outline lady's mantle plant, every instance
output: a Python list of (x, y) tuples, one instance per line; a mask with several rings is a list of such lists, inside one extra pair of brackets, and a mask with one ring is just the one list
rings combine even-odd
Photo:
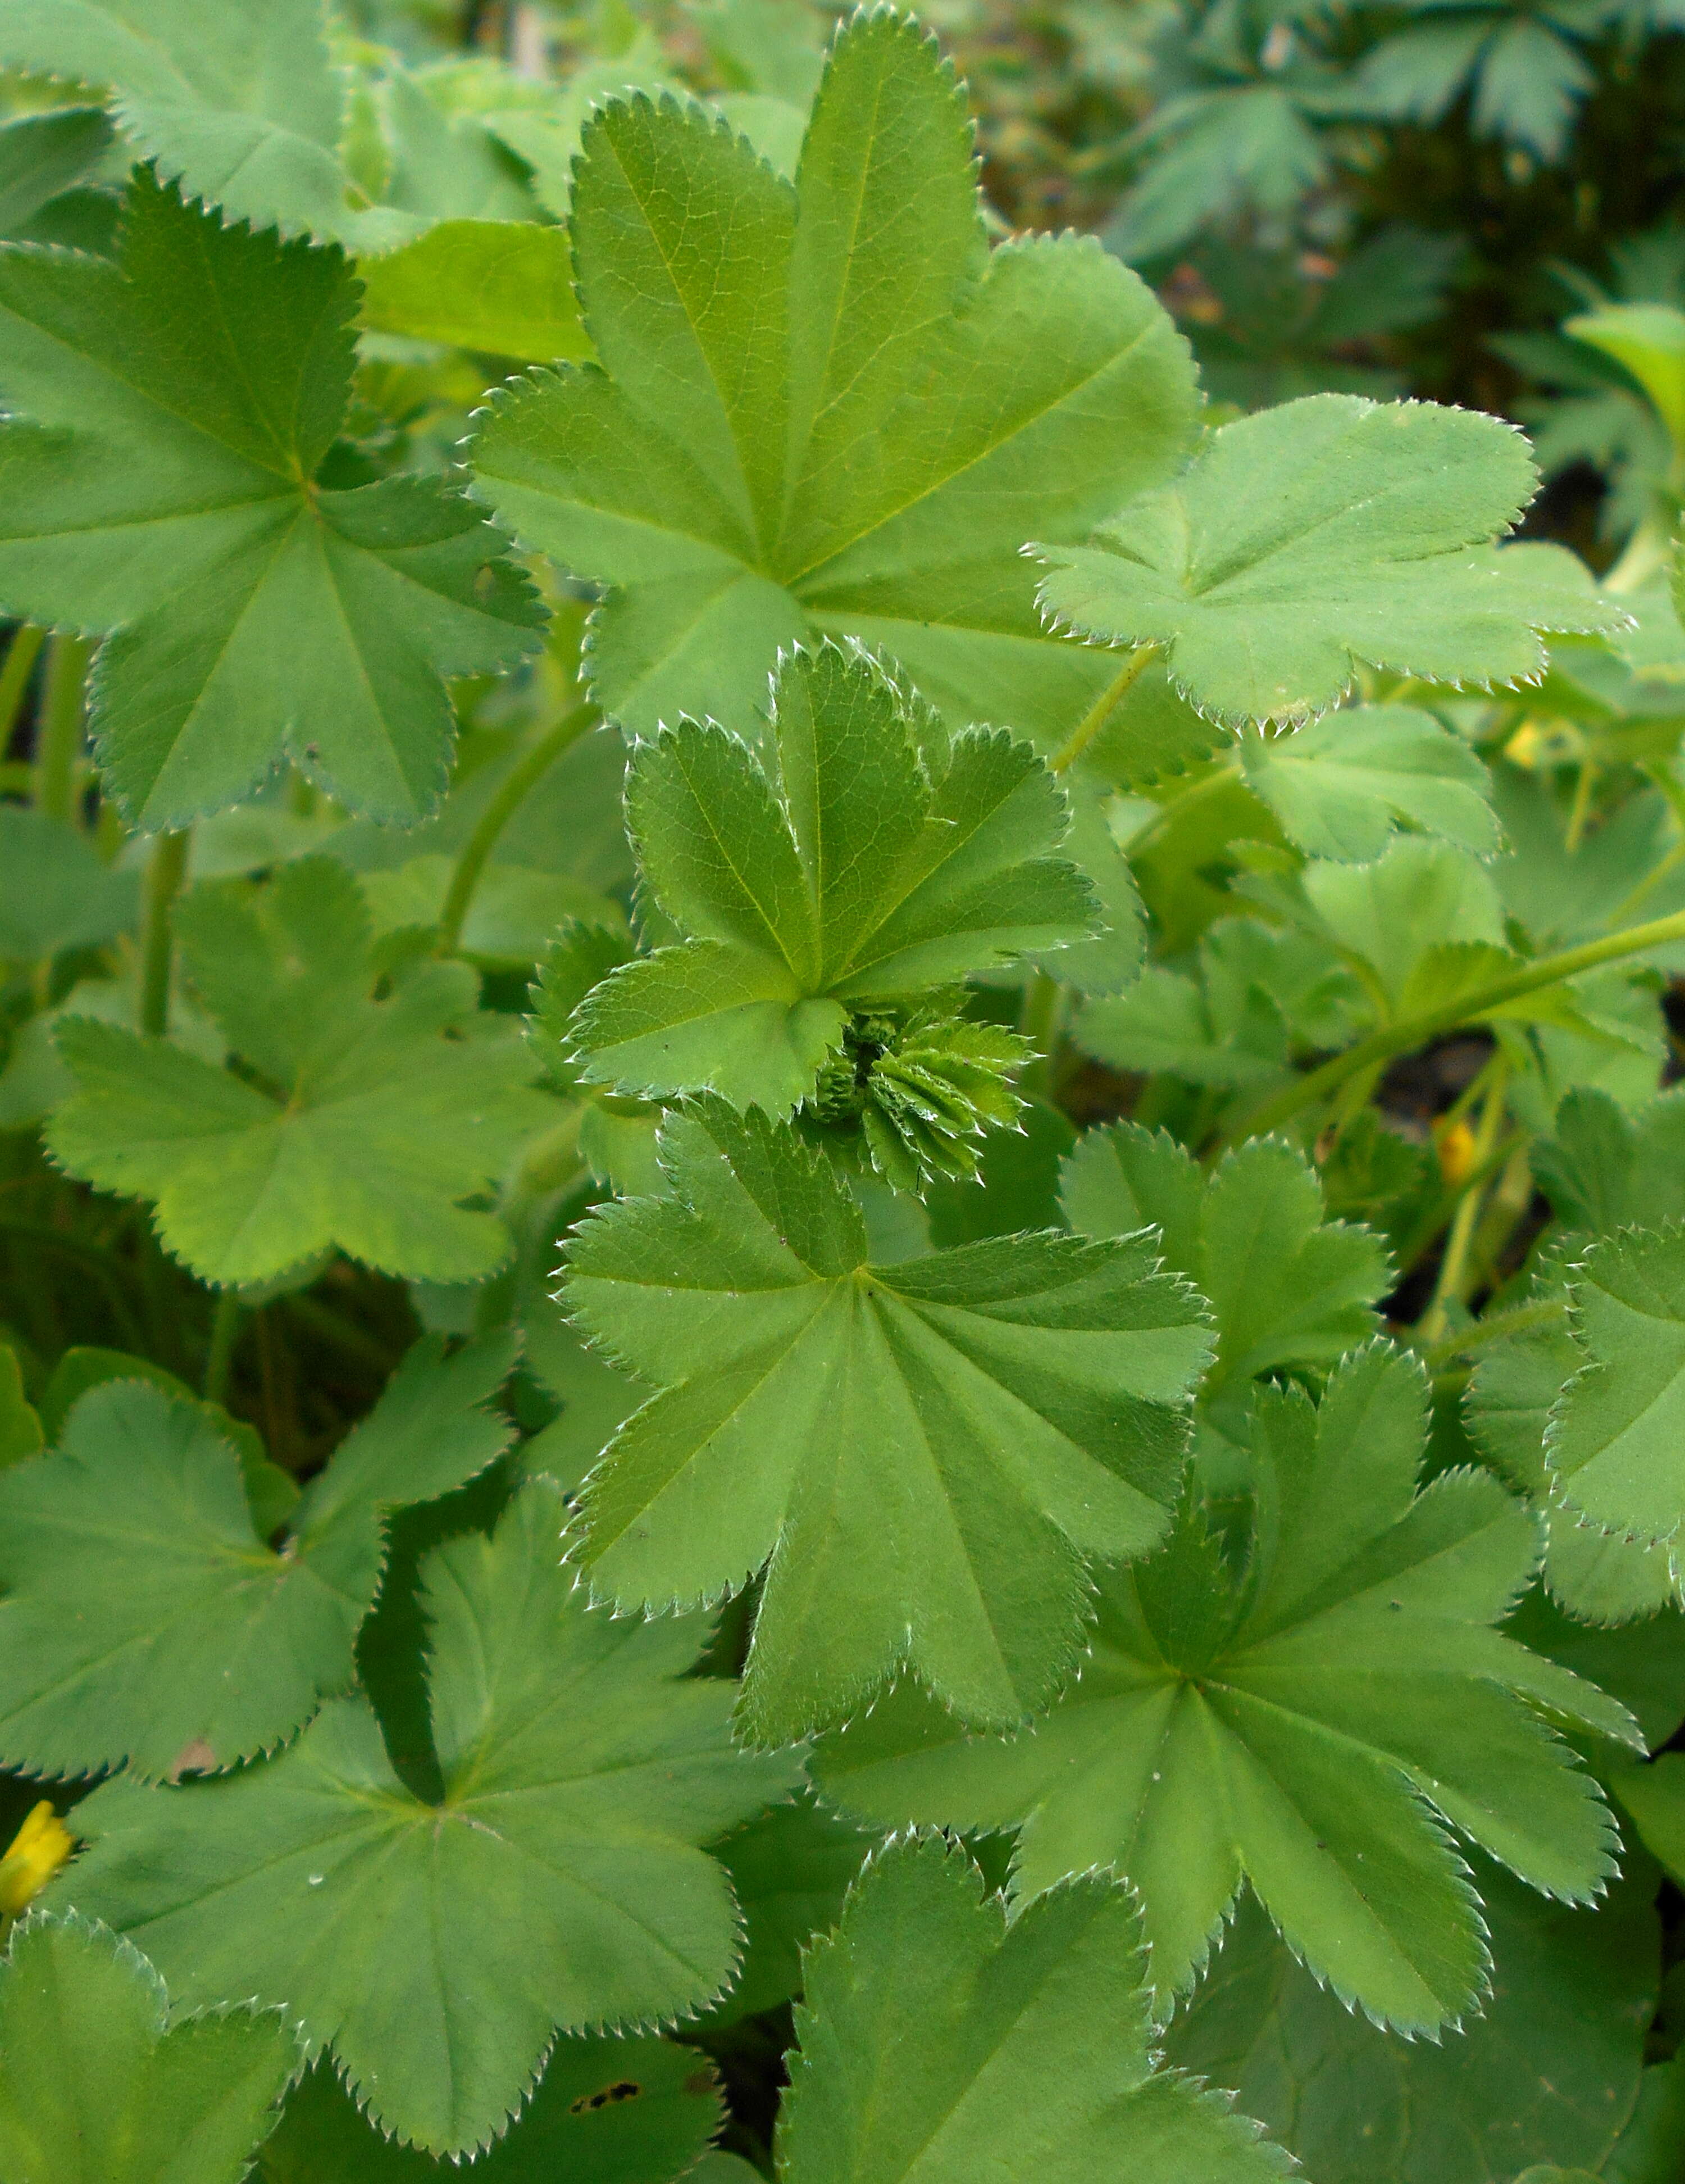
[[(1492, 417), (1324, 393), (1219, 426), (1154, 297), (1089, 239), (989, 238), (962, 89), (915, 23), (877, 8), (819, 42), (795, 14), (704, 11), (720, 62), (687, 87), (652, 40), (540, 81), (485, 60), (414, 70), (290, 0), (225, 11), (35, 0), (0, 13), (0, 52), (47, 103), (0, 128), (0, 606), (14, 624), (0, 703), (31, 737), (0, 777), (6, 1268), (30, 1242), (43, 1276), (0, 1312), (0, 1760), (19, 1808), (0, 1977), (0, 2172), (57, 2184), (70, 2137), (103, 2178), (320, 2184), (438, 2171), (648, 2184), (776, 2170), (792, 2184), (1097, 2183), (1412, 2177), (1384, 2101), (1456, 2114), (1449, 2184), (1549, 2166), (1663, 2183), (1677, 2064), (1641, 2065), (1655, 2002), (1652, 1849), (1682, 1878), (1679, 1724), (1685, 1286), (1656, 978), (1685, 941), (1682, 638), (1658, 594), (1637, 618), (1560, 547), (1506, 543), (1535, 486), (1527, 443)], [(1414, 1130), (1393, 1061), (1464, 1071)], [(1345, 2059), (1298, 2081), (1307, 2025)], [(1610, 1997), (1590, 2047), (1563, 1997)]]

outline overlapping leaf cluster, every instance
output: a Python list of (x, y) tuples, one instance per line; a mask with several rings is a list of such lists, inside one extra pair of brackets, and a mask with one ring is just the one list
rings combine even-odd
[[(0, 1769), (35, 1814), (0, 1868), (0, 2171), (192, 2184), (418, 2181), (462, 2160), (495, 2181), (970, 2184), (979, 2176), (1183, 2184), (1387, 2175), (1463, 2184), (1546, 2164), (1662, 2184), (1682, 2085), (1657, 1998), (1653, 1875), (1622, 1836), (1685, 1876), (1675, 1735), (1685, 1710), (1677, 1540), (1685, 1517), (1685, 1196), (1653, 962), (1685, 962), (1679, 644), (1551, 543), (1506, 543), (1536, 481), (1515, 429), (1473, 413), (1328, 393), (1208, 426), (1187, 350), (1153, 294), (1090, 238), (989, 239), (963, 90), (918, 25), (879, 8), (820, 38), (796, 8), (715, 0), (680, 60), (622, 24), (565, 83), (484, 58), (412, 67), (290, 0), (232, 10), (22, 0), (0, 24), (0, 60), (105, 96), (0, 127), (11, 239), (0, 241), (0, 606), (18, 621), (0, 703), (32, 706), (27, 795), (0, 807), (1, 1123), (43, 1128), (3, 1182), (113, 1301), (0, 1319)], [(1571, 781), (1553, 758), (1571, 710), (1604, 738)]]

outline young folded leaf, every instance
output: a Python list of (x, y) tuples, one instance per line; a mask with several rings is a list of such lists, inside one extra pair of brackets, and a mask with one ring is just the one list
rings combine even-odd
[(870, 658), (827, 644), (784, 660), (776, 685), (765, 762), (727, 731), (687, 720), (635, 751), (626, 781), (627, 817), (648, 894), (683, 939), (617, 968), (581, 1002), (568, 1033), (585, 1079), (645, 1096), (711, 1089), (732, 1104), (783, 1114), (813, 1093), (821, 1064), (841, 1044), (850, 1017), (1024, 953), (1082, 939), (1097, 922), (1093, 892), (1075, 866), (1054, 855), (1068, 822), (1064, 796), (1031, 746), (986, 729), (944, 738), (940, 764), (926, 766), (909, 705)]
[(231, 2184), (247, 2176), (253, 2152), (275, 2126), (279, 2099), (302, 2061), (297, 2035), (280, 2012), (235, 2009), (170, 2023), (163, 1985), (144, 1958), (124, 1941), (79, 1919), (32, 1918), (16, 1930), (0, 1970), (0, 2174), (15, 2184)]
[(1042, 626), (1020, 548), (1028, 535), (1078, 539), (1108, 510), (1170, 477), (1186, 450), (1198, 404), (1187, 346), (1143, 283), (1088, 237), (1034, 238), (987, 250), (965, 102), (949, 69), (916, 25), (882, 8), (848, 20), (830, 52), (793, 188), (702, 109), (642, 97), (599, 108), (587, 125), (572, 195), (571, 231), (584, 317), (603, 365), (546, 372), (496, 398), (475, 444), (474, 490), (521, 539), (611, 590), (594, 620), (588, 661), (595, 697), (629, 729), (643, 733), (686, 711), (752, 735), (779, 649), (826, 633), (854, 635), (897, 660), (954, 727), (988, 720), (1059, 745), (1116, 672), (1106, 653), (1064, 643)]
[(776, 1743), (841, 1720), (904, 1665), (967, 1721), (1005, 1727), (1045, 1703), (1076, 1658), (1087, 1593), (1087, 1558), (1142, 1553), (1160, 1538), (1178, 1487), (1187, 1435), (1186, 1396), (1210, 1356), (1200, 1301), (1138, 1241), (1093, 1243), (1052, 1234), (993, 1240), (887, 1266), (869, 1265), (865, 1223), (844, 1183), (789, 1129), (709, 1100), (669, 1123), (662, 1142), (671, 1194), (599, 1210), (575, 1233), (563, 1295), (587, 1333), (662, 1391), (627, 1421), (587, 1487), (587, 1564), (597, 1586), (626, 1607), (687, 1605), (719, 1596), (768, 1564), (744, 1680), (742, 1712), (755, 1736)]
[(698, 1847), (793, 1786), (792, 1758), (746, 1757), (730, 1740), (731, 1685), (688, 1675), (699, 1635), (692, 1625), (620, 1619), (591, 1611), (565, 1559), (564, 1502), (549, 1482), (534, 1481), (511, 1502), (492, 1539), (469, 1534), (437, 1551), (424, 1566), (423, 1606), (432, 1631), (431, 1725), (445, 1790), (441, 1803), (422, 1802), (393, 1774), (374, 1711), (361, 1696), (332, 1702), (283, 1752), (230, 1777), (169, 1789), (117, 1779), (75, 1808), (75, 1827), (92, 1846), (61, 1883), (60, 1894), (137, 1940), (186, 2006), (237, 1993), (284, 2004), (314, 2049), (331, 2042), (355, 2094), (381, 2127), (438, 2154), (462, 2155), (500, 2134), (537, 2077), (555, 2032), (645, 2023), (696, 2008), (727, 1982), (737, 1951), (737, 1917), (725, 1874)]
[(1043, 1898), (1010, 1925), (966, 1855), (938, 1841), (916, 1839), (891, 1844), (873, 1859), (851, 1892), (838, 1929), (807, 1953), (805, 2003), (796, 2011), (798, 2043), (777, 2137), (780, 2175), (790, 2184), (973, 2184), (987, 2175), (1044, 2184), (1266, 2184), (1287, 2174), (1287, 2159), (1199, 2081), (1155, 2070), (1155, 2039), (1137, 1909), (1129, 1894), (1104, 1876), (1084, 1877)]
[(272, 1548), (253, 1517), (239, 1457), (204, 1410), (138, 1379), (107, 1382), (75, 1404), (56, 1453), (0, 1474), (0, 1753), (8, 1767), (42, 1774), (87, 1774), (124, 1763), (149, 1778), (226, 1767), (281, 1741), (353, 1677), (353, 1642), (381, 1585), (387, 1513), (449, 1493), (491, 1464), (513, 1436), (507, 1421), (484, 1408), (514, 1364), (514, 1341), (498, 1335), (446, 1358), (436, 1340), (418, 1345), (290, 1513), (286, 1540)]
[(1575, 1268), (1569, 1292), (1582, 1368), (1563, 1386), (1547, 1429), (1546, 1454), (1557, 1492), (1569, 1507), (1605, 1531), (1644, 1542), (1671, 1541), (1685, 1522), (1685, 1230), (1672, 1227), (1658, 1232), (1627, 1231), (1595, 1244)]
[(0, 244), (0, 386), (9, 415), (0, 433), (0, 600), (8, 616), (105, 635), (92, 677), (90, 722), (107, 789), (144, 830), (174, 827), (236, 801), (286, 758), (356, 811), (409, 823), (432, 810), (443, 791), (454, 724), (442, 677), (508, 670), (535, 648), (543, 613), (487, 523), (461, 499), (417, 476), (394, 476), (344, 491), (318, 482), (349, 401), (358, 286), (342, 253), (223, 226), (141, 171), (125, 198), (117, 263), (29, 245)]
[(1356, 396), (1322, 393), (1242, 419), (1210, 435), (1182, 480), (1120, 510), (1084, 546), (1040, 545), (1042, 603), (1064, 623), (1093, 638), (1165, 647), (1175, 686), (1202, 710), (1232, 723), (1298, 721), (1326, 710), (1349, 688), (1360, 665), (1448, 683), (1507, 684), (1538, 674), (1545, 660), (1540, 631), (1612, 634), (1629, 625), (1621, 609), (1599, 599), (1583, 566), (1561, 548), (1536, 544), (1493, 549), (1532, 498), (1538, 482), (1525, 437), (1500, 419), (1423, 403), (1379, 404)]
[(1014, 1123), (1026, 1105), (1011, 1080), (1037, 1053), (1026, 1039), (998, 1026), (959, 1019), (937, 1004), (906, 1012), (887, 1011), (856, 1019), (845, 1031), (842, 1053), (824, 1065), (802, 1125), (839, 1158), (866, 1163), (897, 1190), (916, 1194), (938, 1177), (975, 1177), (979, 1173), (987, 1131)]
[(1212, 1306), (1219, 1331), (1213, 1367), (1199, 1391), (1200, 1407), (1232, 1435), (1243, 1432), (1254, 1376), (1287, 1367), (1327, 1368), (1376, 1329), (1374, 1306), (1392, 1284), (1391, 1267), (1382, 1242), (1362, 1226), (1325, 1221), (1323, 1192), (1316, 1172), (1297, 1150), (1280, 1139), (1254, 1139), (1230, 1153), (1210, 1177), (1167, 1134), (1123, 1123), (1087, 1133), (1063, 1165), (1061, 1197), (1065, 1217), (1081, 1234), (1117, 1237), (1156, 1227), (1165, 1265), (1195, 1283)]
[[(654, 2036), (584, 2036), (559, 2041), (553, 2047), (536, 2090), (505, 2135), (473, 2163), (472, 2184), (673, 2184), (690, 2176), (720, 2126), (722, 2105), (718, 2084), (698, 2052)], [(259, 2174), (263, 2184), (435, 2184), (456, 2174), (418, 2149), (382, 2136), (325, 2059), (289, 2098), (280, 2126), (264, 2148)]]
[(426, 961), (407, 967), (386, 999), (371, 998), (381, 974), (372, 954), (370, 915), (354, 877), (331, 859), (312, 858), (286, 866), (260, 893), (236, 883), (200, 885), (178, 905), (175, 922), (188, 971), (245, 1072), (236, 1075), (174, 1045), (88, 1019), (66, 1019), (57, 1040), (80, 1089), (52, 1119), (50, 1148), (64, 1167), (99, 1188), (153, 1199), (161, 1240), (208, 1283), (262, 1283), (330, 1248), (410, 1278), (451, 1283), (482, 1278), (508, 1253), (509, 1234), (496, 1215), (459, 1203), (496, 1183), (521, 1139), (555, 1118), (554, 1103), (529, 1087), (542, 1067), (508, 1019), (477, 1012), (478, 978), (466, 966)]
[(1642, 1750), (1642, 1733), (1619, 1702), (1493, 1629), (1532, 1576), (1538, 1546), (1536, 1521), (1489, 1475), (1449, 1472), (1415, 1492), (1425, 1438), (1426, 1382), (1419, 1365), (1381, 1344), (1349, 1357), (1332, 1379), (1319, 1412), (1298, 1390), (1261, 1390), (1254, 1427), (1258, 1510), (1249, 1563), (1239, 1575), (1191, 1503), (1160, 1555), (1104, 1580), (1092, 1658), (1037, 1731), (1009, 1744), (966, 1736), (908, 1688), (845, 1733), (820, 1759), (820, 1786), (848, 1810), (882, 1823), (1021, 1829), (1011, 1888), (1023, 1898), (1093, 1865), (1113, 1865), (1141, 1891), (1155, 1984), (1165, 1995), (1188, 1984), (1245, 1880), (1298, 1956), (1342, 1997), (1404, 2031), (1430, 2031), (1459, 2017), (1478, 1999), (1488, 1968), (1478, 1898), (1446, 1830), (1458, 1830), (1538, 1890), (1589, 1902), (1614, 1869), (1615, 1831), (1596, 1785), (1546, 1721), (1593, 1727)]

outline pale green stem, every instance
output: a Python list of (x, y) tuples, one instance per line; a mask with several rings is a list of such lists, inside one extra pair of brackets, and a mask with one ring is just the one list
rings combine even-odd
[(1565, 1321), (1567, 1307), (1565, 1300), (1543, 1301), (1498, 1313), (1468, 1328), (1452, 1333), (1421, 1349), (1421, 1354), (1431, 1369), (1440, 1367), (1459, 1357), (1493, 1346), (1514, 1336)]
[(161, 1037), (168, 1032), (173, 951), (173, 908), (185, 877), (191, 840), (191, 828), (156, 837), (147, 866), (143, 891), (141, 940), (140, 1028), (146, 1036)]
[(1138, 646), (1126, 655), (1123, 666), (1099, 695), (1050, 762), (1055, 774), (1067, 771), (1090, 745), (1106, 724), (1115, 709), (1150, 663), (1159, 656), (1160, 647), (1154, 642)]
[(437, 953), (446, 957), (457, 952), (473, 896), (497, 841), (520, 805), (555, 760), (599, 718), (594, 708), (583, 704), (573, 709), (521, 756), (498, 788), (464, 844), (453, 872), (441, 915)]
[(237, 1290), (231, 1287), (217, 1291), (202, 1392), (208, 1401), (225, 1403), (231, 1376), (233, 1352), (243, 1308)]
[(1020, 1031), (1036, 1047), (1037, 1058), (1027, 1064), (1022, 1073), (1022, 1085), (1026, 1091), (1045, 1091), (1050, 1078), (1053, 1055), (1059, 1038), (1059, 1022), (1064, 991), (1059, 983), (1042, 971), (1037, 971), (1026, 990), (1020, 1020)]
[(91, 648), (86, 640), (69, 633), (54, 636), (49, 648), (36, 749), (34, 798), (37, 810), (48, 818), (68, 822), (75, 817), (75, 772), (83, 740), (84, 685)]
[(1337, 1091), (1353, 1074), (1410, 1051), (1504, 1005), (1610, 962), (1685, 939), (1685, 911), (1542, 959), (1493, 981), (1460, 999), (1383, 1027), (1285, 1087), (1243, 1117), (1224, 1137), (1225, 1145), (1271, 1130), (1305, 1107)]
[(45, 639), (45, 631), (25, 623), (14, 631), (0, 667), (0, 752), (3, 752), (14, 729), (32, 671)]
[(1211, 770), (1166, 799), (1152, 818), (1144, 822), (1121, 845), (1125, 854), (1132, 858), (1149, 851), (1190, 809), (1198, 802), (1232, 784), (1241, 776), (1239, 755), (1231, 753), (1216, 762)]

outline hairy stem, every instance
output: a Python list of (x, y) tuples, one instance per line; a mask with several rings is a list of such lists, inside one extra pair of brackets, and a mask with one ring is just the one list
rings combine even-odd
[(1685, 939), (1685, 911), (1538, 960), (1456, 1000), (1384, 1026), (1285, 1087), (1237, 1121), (1223, 1137), (1225, 1145), (1270, 1131), (1308, 1106), (1337, 1091), (1351, 1076), (1410, 1051), (1501, 1006), (1599, 967)]
[(146, 1036), (160, 1037), (168, 1032), (173, 950), (173, 908), (186, 874), (192, 829), (157, 836), (147, 866), (143, 892), (141, 936), (140, 1029)]
[(1418, 1348), (1430, 1368), (1438, 1368), (1460, 1357), (1492, 1346), (1517, 1335), (1565, 1322), (1567, 1306), (1562, 1299), (1551, 1299), (1519, 1306), (1492, 1316)]
[(1103, 691), (1050, 762), (1054, 773), (1065, 772), (1085, 751), (1105, 726), (1115, 707), (1161, 649), (1154, 642), (1138, 646), (1127, 655), (1121, 670)]
[(441, 916), (437, 951), (442, 957), (453, 955), (459, 947), (463, 929), (475, 890), (496, 843), (520, 805), (555, 760), (599, 718), (594, 707), (583, 703), (570, 710), (515, 763), (492, 797), (460, 853), (450, 880)]

